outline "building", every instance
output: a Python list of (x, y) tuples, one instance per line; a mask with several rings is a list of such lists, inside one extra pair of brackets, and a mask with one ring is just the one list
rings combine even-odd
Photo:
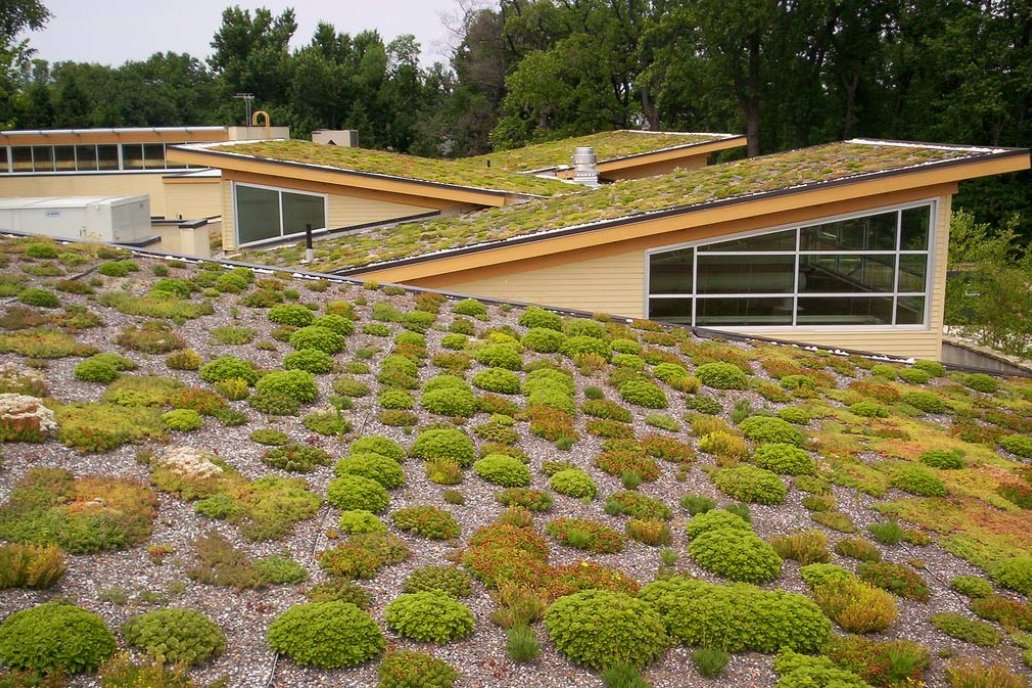
[(289, 129), (280, 127), (186, 127), (40, 130), (13, 130), (0, 132), (0, 198), (126, 197), (144, 195), (149, 198), (150, 214), (156, 221), (153, 228), (153, 242), (169, 252), (187, 252), (188, 246), (208, 246), (207, 233), (211, 229), (217, 237), (221, 236), (219, 221), (222, 209), (218, 172), (179, 164), (169, 159), (167, 152), (171, 146), (186, 143), (216, 143), (248, 138), (289, 137)]
[[(609, 185), (476, 213), (352, 233), (317, 244), (315, 270), (481, 296), (670, 322), (835, 347), (936, 359), (941, 350), (951, 200), (961, 180), (1029, 169), (1029, 150), (862, 140), (852, 140)], [(249, 260), (286, 264), (298, 261), (296, 247), (247, 254)]]
[(583, 187), (572, 182), (571, 158), (577, 146), (593, 145), (600, 160), (597, 167), (602, 181), (648, 176), (665, 170), (703, 167), (712, 153), (745, 145), (744, 137), (725, 134), (693, 134), (638, 132), (608, 132), (459, 160), (442, 160), (293, 140), (223, 142), (178, 146), (169, 150), (169, 159), (179, 164), (220, 170), (223, 228), (222, 245), (226, 251), (279, 243), (303, 235), (308, 225), (318, 235), (438, 216), (453, 216), (487, 208), (518, 204), (536, 198), (557, 196), (583, 191)]

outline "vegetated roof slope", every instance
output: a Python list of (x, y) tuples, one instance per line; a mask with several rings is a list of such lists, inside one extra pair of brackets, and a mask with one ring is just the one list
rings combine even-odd
[[(931, 361), (911, 365), (785, 347), (696, 339), (689, 331), (641, 321), (595, 320), (374, 285), (265, 274), (215, 263), (188, 265), (99, 246), (4, 239), (0, 243), (0, 429), (4, 438), (0, 490), (0, 558), (22, 542), (51, 548), (19, 551), (38, 565), (2, 569), (0, 592), (0, 662), (20, 666), (19, 642), (54, 644), (57, 665), (91, 673), (119, 646), (200, 663), (189, 672), (198, 686), (227, 675), (229, 686), (374, 685), (386, 643), (435, 655), (457, 671), (456, 686), (602, 686), (595, 668), (619, 660), (640, 662), (650, 686), (672, 688), (697, 677), (689, 653), (668, 646), (716, 644), (736, 653), (720, 680), (725, 687), (770, 686), (797, 671), (831, 673), (851, 685), (888, 686), (886, 657), (906, 655), (911, 679), (945, 686), (946, 657), (970, 657), (1020, 673), (1030, 610), (1026, 596), (1032, 588), (1032, 441), (1032, 380), (951, 373)], [(61, 654), (63, 633), (18, 612), (58, 618), (43, 602), (55, 597), (97, 615), (76, 659)], [(495, 624), (528, 623), (541, 655), (530, 665), (506, 657), (506, 631)], [(175, 624), (137, 615), (167, 607), (197, 610), (219, 628), (177, 611)], [(324, 624), (349, 641), (327, 643), (305, 630)], [(832, 618), (839, 629), (868, 631), (863, 638), (834, 639)], [(387, 654), (413, 672), (430, 660)], [(781, 646), (820, 654), (816, 659), (774, 654)], [(187, 620), (198, 631), (182, 642), (173, 637)]]
[(297, 140), (271, 140), (198, 147), (205, 150), (233, 156), (248, 156), (274, 161), (323, 167), (328, 169), (431, 183), (512, 193), (548, 196), (578, 191), (580, 187), (557, 179), (497, 170), (463, 160), (434, 159), (370, 149), (327, 145)]
[[(852, 141), (834, 143), (636, 180), (623, 181), (593, 190), (464, 215), (346, 234), (320, 241), (315, 246), (316, 262), (312, 269), (329, 270), (356, 268), (416, 257), (429, 257), (446, 252), (554, 232), (590, 229), (593, 224), (639, 218), (655, 213), (704, 207), (717, 202), (745, 200), (771, 193), (804, 190), (824, 184), (900, 172), (921, 167), (991, 156), (996, 150), (926, 145)], [(283, 265), (296, 263), (302, 256), (300, 244), (249, 253), (248, 260)]]
[(572, 156), (576, 147), (593, 147), (598, 162), (606, 161), (717, 141), (732, 137), (726, 134), (640, 131), (632, 130), (617, 130), (532, 144), (521, 147), (470, 157), (462, 160), (485, 166), (490, 162), (490, 167), (514, 172), (542, 170), (572, 165)]

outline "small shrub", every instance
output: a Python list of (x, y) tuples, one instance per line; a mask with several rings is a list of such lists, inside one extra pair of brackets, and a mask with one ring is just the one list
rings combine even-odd
[(765, 504), (779, 504), (784, 501), (787, 494), (787, 489), (779, 477), (772, 472), (747, 464), (721, 469), (713, 473), (711, 477), (716, 487), (726, 494), (741, 501)]
[(885, 418), (889, 416), (889, 411), (884, 407), (874, 402), (868, 401), (861, 401), (848, 406), (848, 410), (858, 416), (870, 418)]
[(11, 613), (0, 625), (0, 663), (12, 669), (71, 674), (93, 672), (116, 651), (116, 640), (100, 616), (72, 605), (58, 602), (49, 602)]
[(268, 373), (256, 382), (256, 389), (261, 394), (270, 394), (281, 395), (302, 404), (314, 402), (318, 398), (319, 394), (314, 375), (308, 372), (300, 370), (287, 370)]
[(779, 577), (782, 566), (782, 560), (773, 547), (750, 530), (732, 527), (706, 530), (692, 539), (688, 547), (688, 552), (696, 563), (703, 569), (732, 580), (754, 583), (767, 582)]
[(980, 660), (972, 657), (959, 659), (951, 662), (947, 665), (946, 674), (952, 688), (1028, 688), (1029, 682), (1024, 676), (1012, 672), (1006, 665), (998, 663), (989, 665), (985, 664)]
[(424, 392), (421, 398), (421, 405), (427, 410), (435, 414), (453, 417), (470, 418), (478, 412), (478, 402), (472, 392), (465, 388), (450, 387), (429, 390)]
[(339, 476), (354, 475), (374, 480), (388, 490), (399, 488), (405, 484), (405, 475), (399, 463), (392, 458), (369, 452), (354, 453), (337, 463), (334, 469), (334, 473)]
[(57, 295), (52, 292), (43, 289), (35, 288), (29, 288), (22, 291), (18, 296), (18, 300), (25, 305), (49, 309), (57, 308), (61, 305), (60, 300)]
[(879, 562), (882, 558), (881, 552), (876, 545), (865, 539), (857, 537), (840, 539), (835, 546), (835, 550), (839, 555), (855, 559), (864, 562)]
[(451, 428), (425, 430), (416, 439), (409, 451), (409, 455), (426, 460), (436, 459), (440, 458), (453, 460), (463, 467), (469, 467), (477, 460), (476, 451), (472, 441), (465, 433), (460, 430)]
[(16, 544), (0, 545), (0, 590), (11, 588), (26, 588), (42, 590), (54, 585), (65, 575), (66, 565), (64, 556), (60, 549), (53, 545), (41, 546)]
[(896, 467), (892, 472), (890, 484), (896, 488), (913, 495), (924, 497), (947, 497), (946, 485), (932, 472), (919, 466), (906, 464)]
[(927, 620), (930, 624), (950, 637), (984, 647), (991, 647), (999, 644), (1002, 638), (1000, 633), (996, 630), (992, 624), (969, 618), (960, 613), (948, 612), (941, 612), (930, 616)]
[(532, 328), (523, 335), (520, 341), (523, 346), (533, 351), (540, 353), (551, 353), (558, 352), (563, 345), (566, 338), (561, 332), (546, 328)]
[(846, 631), (859, 634), (884, 630), (895, 620), (898, 614), (896, 603), (890, 594), (855, 578), (836, 577), (827, 580), (814, 588), (814, 598), (825, 614)]
[(807, 452), (791, 444), (777, 443), (762, 444), (756, 449), (751, 460), (756, 465), (762, 468), (778, 474), (789, 475), (812, 475), (816, 469), (815, 462)]
[(282, 653), (302, 665), (328, 669), (356, 666), (376, 657), (387, 647), (383, 636), (373, 619), (352, 603), (334, 602), (313, 602), (292, 607), (275, 618), (270, 625), (267, 634), (268, 645), (275, 651)]
[(1032, 437), (1020, 434), (1003, 435), (999, 440), (1000, 446), (1008, 452), (1017, 456), (1024, 458), (1032, 458)]
[(932, 392), (918, 391), (904, 393), (901, 398), (903, 402), (912, 406), (923, 412), (933, 414), (941, 414), (949, 412), (949, 407), (942, 398)]
[(115, 343), (131, 350), (154, 354), (161, 354), (183, 349), (185, 345), (185, 340), (175, 332), (170, 324), (158, 321), (150, 321), (141, 326), (130, 326), (120, 331), (115, 338)]
[(586, 550), (596, 553), (614, 553), (622, 551), (624, 544), (624, 538), (620, 533), (598, 522), (586, 519), (572, 518), (560, 518), (552, 521), (546, 526), (545, 532), (563, 544), (578, 549)]
[(540, 512), (549, 511), (554, 500), (549, 493), (529, 488), (515, 487), (502, 490), (497, 496), (498, 503), (508, 507), (519, 507), (534, 512)]
[(978, 576), (969, 576), (963, 575), (952, 578), (949, 583), (949, 587), (953, 590), (958, 593), (974, 599), (986, 598), (993, 594), (993, 588), (990, 582)]
[(199, 429), (203, 426), (203, 418), (197, 411), (190, 409), (176, 409), (165, 413), (161, 415), (162, 420), (169, 429), (174, 431), (185, 432), (191, 431)]
[(997, 585), (1028, 595), (1032, 592), (1032, 556), (1020, 556), (1001, 559), (994, 563), (989, 569), (990, 576)]
[(442, 592), (458, 599), (472, 595), (471, 577), (464, 570), (451, 566), (426, 566), (412, 572), (406, 580), (403, 586), (403, 592), (412, 593), (427, 591), (437, 591)]
[(671, 518), (673, 514), (669, 507), (661, 501), (633, 491), (621, 491), (610, 495), (607, 499), (605, 505), (606, 512), (612, 515), (626, 515), (640, 519), (656, 519), (667, 520)]
[(491, 483), (504, 487), (528, 487), (532, 481), (530, 471), (522, 461), (511, 457), (498, 454), (491, 454), (475, 462), (473, 467), (478, 476)]
[(319, 566), (332, 575), (337, 577), (366, 579), (373, 578), (381, 568), (403, 562), (410, 556), (410, 552), (404, 541), (391, 534), (377, 533), (352, 534), (346, 542), (322, 552), (319, 557)]
[(427, 477), (432, 483), (443, 485), (456, 485), (462, 482), (463, 478), (462, 467), (456, 462), (450, 459), (439, 458), (426, 461), (425, 465), (425, 469)]
[(930, 598), (930, 592), (925, 582), (920, 575), (904, 565), (887, 562), (864, 562), (859, 567), (857, 572), (860, 579), (870, 584), (904, 598), (925, 602)]
[(769, 416), (751, 416), (740, 423), (739, 428), (746, 438), (753, 440), (759, 443), (777, 443), (801, 446), (805, 443), (805, 435), (791, 424), (780, 418)]
[(904, 531), (897, 522), (890, 521), (871, 524), (867, 527), (868, 532), (879, 542), (883, 544), (890, 545), (897, 544), (903, 540)]
[(559, 598), (547, 610), (544, 622), (550, 638), (561, 653), (575, 663), (599, 670), (617, 662), (625, 662), (637, 667), (643, 666), (655, 659), (665, 650), (668, 641), (664, 623), (660, 614), (647, 603), (624, 594), (600, 590), (588, 590)]
[(332, 372), (336, 366), (332, 356), (322, 351), (310, 348), (296, 351), (286, 355), (283, 361), (283, 367), (287, 370), (300, 370), (315, 374), (323, 374)]
[(713, 362), (700, 365), (695, 372), (700, 381), (707, 386), (719, 389), (745, 389), (747, 382), (746, 374), (737, 366), (729, 363)]
[(336, 508), (343, 510), (364, 510), (379, 514), (385, 510), (389, 502), (389, 497), (385, 488), (379, 483), (371, 479), (357, 475), (343, 475), (332, 480), (329, 484), (327, 490), (327, 501)]
[(461, 532), (460, 526), (451, 513), (443, 509), (427, 505), (420, 505), (396, 510), (392, 514), (392, 520), (396, 528), (435, 540), (445, 540), (457, 538)]
[(401, 636), (422, 642), (446, 643), (465, 638), (473, 631), (475, 621), (472, 612), (465, 605), (446, 593), (436, 590), (402, 594), (390, 602), (385, 608), (385, 617), (388, 627)]
[(209, 383), (216, 383), (232, 379), (244, 380), (248, 385), (252, 385), (257, 381), (258, 373), (253, 364), (232, 356), (225, 356), (214, 360), (202, 366), (199, 372), (201, 379)]
[(387, 527), (385, 523), (373, 513), (365, 510), (359, 510), (346, 510), (342, 512), (338, 522), (338, 526), (340, 531), (349, 535), (353, 534), (372, 533), (387, 533)]
[(329, 465), (332, 459), (328, 453), (318, 447), (301, 444), (286, 444), (267, 451), (262, 457), (262, 462), (271, 467), (293, 472), (309, 472), (320, 466)]
[(378, 688), (452, 688), (459, 674), (447, 662), (422, 652), (411, 650), (390, 650), (380, 664), (377, 671), (379, 679)]
[(706, 678), (716, 678), (722, 675), (730, 659), (730, 654), (722, 650), (711, 648), (698, 648), (691, 653), (691, 658), (694, 665), (701, 675)]
[(964, 456), (963, 452), (956, 450), (949, 451), (945, 450), (928, 450), (920, 454), (919, 458), (920, 462), (931, 467), (944, 470), (953, 470), (965, 468)]
[(268, 319), (272, 322), (283, 325), (289, 325), (297, 327), (305, 327), (311, 325), (314, 321), (316, 316), (311, 310), (304, 306), (299, 304), (285, 304), (274, 306), (268, 310)]
[(350, 603), (364, 610), (368, 609), (371, 603), (371, 595), (360, 586), (344, 578), (331, 578), (314, 586), (306, 592), (306, 596), (310, 602), (326, 602), (333, 601)]
[(704, 496), (693, 494), (685, 494), (680, 501), (680, 506), (692, 516), (699, 514), (704, 513), (716, 508), (716, 504), (715, 500)]
[(659, 409), (667, 408), (669, 403), (664, 392), (656, 385), (645, 380), (629, 380), (618, 387), (622, 398), (629, 403), (648, 408)]
[(122, 627), (122, 633), (127, 643), (145, 652), (157, 662), (190, 666), (201, 664), (225, 651), (226, 643), (225, 636), (219, 626), (201, 613), (191, 609), (178, 609), (168, 608), (142, 614), (129, 619)]
[(700, 439), (698, 446), (700, 450), (717, 456), (733, 458), (744, 458), (748, 455), (749, 449), (748, 445), (744, 439), (727, 431), (717, 430), (706, 434)]
[(830, 559), (830, 553), (827, 548), (828, 542), (827, 536), (818, 531), (811, 530), (772, 538), (771, 544), (777, 553), (784, 559), (791, 559), (797, 561), (802, 565), (817, 563), (827, 563)]
[(587, 473), (579, 469), (568, 469), (556, 473), (548, 480), (548, 486), (558, 493), (575, 498), (581, 498), (594, 499), (598, 491), (596, 484)]
[(672, 533), (666, 521), (662, 519), (646, 519), (630, 518), (625, 527), (625, 531), (628, 537), (634, 540), (650, 546), (663, 546), (671, 544), (673, 540)]

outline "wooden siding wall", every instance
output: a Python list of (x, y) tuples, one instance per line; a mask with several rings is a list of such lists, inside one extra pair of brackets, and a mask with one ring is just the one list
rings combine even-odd
[(177, 182), (165, 184), (166, 217), (176, 219), (200, 219), (221, 216), (223, 211), (220, 183), (216, 182), (190, 183)]
[(642, 317), (642, 297), (644, 286), (644, 253), (638, 250), (613, 255), (469, 281), (441, 283), (435, 280), (416, 280), (413, 284), (422, 286), (446, 288), (450, 290), (487, 297), (635, 317)]
[[(621, 252), (610, 252), (600, 257), (590, 257), (592, 249), (522, 261), (528, 268), (520, 270), (509, 264), (504, 270), (486, 269), (408, 280), (409, 284), (498, 299), (519, 301), (632, 317), (644, 317), (645, 267), (645, 251), (640, 242), (632, 241), (637, 247)], [(759, 328), (753, 334), (779, 339), (900, 356), (934, 359), (940, 358), (945, 294), (945, 279), (951, 205), (951, 195), (939, 196), (931, 268), (933, 284), (927, 329), (864, 331), (856, 329), (822, 330)], [(652, 248), (659, 247), (658, 242), (649, 242)], [(836, 213), (821, 213), (826, 217)]]

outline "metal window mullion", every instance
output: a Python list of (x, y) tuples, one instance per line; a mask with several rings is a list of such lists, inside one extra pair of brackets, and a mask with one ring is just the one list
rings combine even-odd
[(900, 258), (900, 254), (902, 243), (902, 215), (903, 211), (901, 209), (896, 211), (897, 217), (897, 228), (895, 248), (896, 250), (894, 271), (893, 294), (892, 310), (891, 325), (896, 326), (898, 304), (899, 278), (901, 265)]
[[(124, 171), (125, 168), (124, 165), (123, 144), (119, 143), (115, 143), (116, 147), (118, 167), (118, 171)], [(99, 155), (98, 160), (99, 162)]]
[(797, 227), (795, 231), (795, 266), (794, 285), (792, 297), (792, 312), (791, 327), (797, 327), (799, 289), (799, 277), (801, 254), (801, 228)]
[(698, 247), (692, 247), (692, 290), (691, 313), (691, 324), (694, 328), (696, 322), (696, 318), (698, 291), (698, 284), (697, 269), (699, 250), (698, 252)]
[(7, 150), (8, 154), (7, 157), (8, 168), (8, 172), (13, 174), (14, 171), (13, 166), (13, 150), (14, 146), (7, 146)]
[(278, 196), (279, 224), (280, 233), (280, 237), (285, 236), (284, 225), (284, 215), (283, 190), (277, 190)]

